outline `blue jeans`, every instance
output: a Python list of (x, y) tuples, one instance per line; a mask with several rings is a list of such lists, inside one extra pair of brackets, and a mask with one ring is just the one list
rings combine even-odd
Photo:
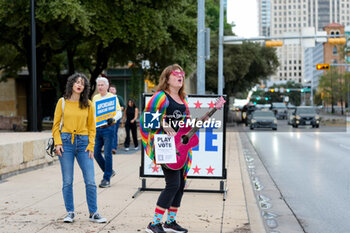
[(113, 149), (117, 150), (118, 142), (118, 131), (120, 123), (120, 120), (118, 120), (114, 126), (115, 127), (114, 132), (114, 136), (112, 149)]
[(88, 207), (90, 213), (97, 213), (97, 197), (95, 179), (94, 168), (94, 164), (93, 159), (89, 159), (89, 151), (85, 152), (87, 145), (88, 147), (89, 140), (87, 135), (75, 135), (75, 139), (72, 145), (71, 142), (72, 134), (68, 133), (61, 133), (61, 137), (63, 145), (63, 150), (62, 157), (58, 156), (60, 161), (63, 181), (63, 186), (62, 191), (66, 209), (67, 212), (74, 212), (73, 191), (74, 164), (75, 156), (82, 171), (85, 184), (86, 196)]
[[(106, 128), (97, 128), (96, 131), (95, 143), (94, 152), (94, 156), (99, 166), (104, 173), (103, 179), (109, 181), (112, 173), (112, 167), (113, 163), (112, 156), (112, 145), (114, 137), (114, 125)], [(102, 154), (101, 150), (104, 145), (104, 156), (103, 158)]]

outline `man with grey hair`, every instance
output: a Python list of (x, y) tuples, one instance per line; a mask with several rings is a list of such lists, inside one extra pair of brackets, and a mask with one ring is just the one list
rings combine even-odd
[[(99, 186), (101, 188), (105, 188), (110, 187), (110, 178), (115, 175), (115, 171), (113, 171), (113, 166), (112, 147), (115, 129), (114, 130), (115, 124), (122, 116), (121, 108), (117, 97), (116, 99), (116, 104), (117, 114), (112, 118), (107, 119), (107, 125), (101, 126), (96, 129), (95, 145), (94, 150), (94, 156), (97, 162), (104, 174), (103, 178)], [(95, 95), (93, 98), (94, 107), (97, 100), (99, 100), (115, 96), (107, 91), (109, 86), (109, 82), (107, 78), (99, 76), (96, 80), (97, 87), (99, 94)], [(104, 147), (104, 158), (102, 155), (102, 150), (103, 145)]]

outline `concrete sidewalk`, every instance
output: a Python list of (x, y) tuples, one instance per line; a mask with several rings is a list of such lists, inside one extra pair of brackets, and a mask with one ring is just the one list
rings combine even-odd
[[(142, 232), (153, 217), (155, 205), (159, 192), (150, 191), (142, 192), (135, 198), (131, 198), (142, 184), (139, 175), (139, 169), (141, 161), (141, 151), (130, 153), (119, 152), (114, 157), (114, 168), (118, 174), (111, 180), (111, 187), (106, 189), (98, 188), (98, 211), (109, 220), (106, 224), (98, 224), (89, 222), (85, 193), (85, 188), (80, 168), (75, 162), (74, 190), (75, 210), (77, 215), (73, 224), (62, 223), (63, 218), (66, 214), (61, 190), (62, 185), (60, 167), (57, 161), (53, 165), (0, 180), (0, 232), (83, 232), (116, 232), (120, 233), (137, 232)], [(241, 149), (240, 140), (237, 132), (227, 132), (226, 143), (226, 155), (227, 181), (225, 186), (228, 191), (225, 202), (222, 194), (185, 192), (181, 207), (178, 213), (177, 221), (191, 232), (206, 232), (217, 233), (221, 232), (234, 233), (256, 232), (261, 233), (265, 231), (256, 202), (248, 175)], [(196, 189), (200, 188), (217, 190), (219, 186), (219, 180), (207, 180), (189, 179), (189, 189)], [(163, 178), (147, 178), (147, 188), (164, 188)], [(95, 162), (96, 178), (97, 186), (104, 175)]]

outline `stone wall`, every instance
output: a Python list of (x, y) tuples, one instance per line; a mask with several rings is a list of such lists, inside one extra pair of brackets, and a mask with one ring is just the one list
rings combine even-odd
[[(0, 133), (0, 180), (8, 176), (31, 169), (36, 167), (45, 166), (59, 159), (57, 156), (53, 158), (46, 154), (45, 148), (48, 140), (51, 136), (50, 130), (45, 132), (33, 133), (26, 132), (20, 133)], [(118, 148), (122, 148), (125, 140), (126, 135), (124, 127), (120, 127), (118, 131)], [(138, 135), (139, 140), (140, 138), (140, 133), (137, 129)], [(133, 147), (132, 136), (130, 145)]]
[[(35, 136), (34, 133), (3, 133), (1, 138), (8, 136), (7, 142), (2, 142), (0, 145), (0, 178), (9, 174), (19, 172), (23, 170), (41, 165), (47, 164), (53, 161), (58, 158), (52, 158), (46, 154), (45, 149), (47, 143), (47, 139), (51, 136), (47, 132), (46, 134), (38, 133)], [(17, 139), (9, 140), (10, 138), (14, 138), (17, 137)]]

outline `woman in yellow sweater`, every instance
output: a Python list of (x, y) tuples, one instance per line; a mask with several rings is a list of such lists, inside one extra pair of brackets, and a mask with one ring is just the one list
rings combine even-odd
[[(69, 77), (66, 86), (65, 94), (57, 103), (55, 111), (53, 128), (52, 130), (56, 148), (56, 153), (58, 154), (61, 167), (63, 182), (63, 186), (62, 191), (67, 215), (63, 221), (70, 223), (74, 221), (75, 213), (74, 214), (73, 191), (74, 159), (76, 157), (83, 174), (85, 185), (87, 202), (90, 215), (89, 217), (90, 221), (101, 223), (106, 222), (106, 219), (101, 217), (97, 212), (97, 196), (94, 171), (93, 152), (96, 132), (95, 123), (94, 109), (88, 97), (90, 89), (90, 85), (88, 80), (84, 74), (76, 73)], [(60, 132), (61, 115), (63, 114), (63, 126)], [(62, 114), (62, 103), (64, 97), (64, 109)]]

